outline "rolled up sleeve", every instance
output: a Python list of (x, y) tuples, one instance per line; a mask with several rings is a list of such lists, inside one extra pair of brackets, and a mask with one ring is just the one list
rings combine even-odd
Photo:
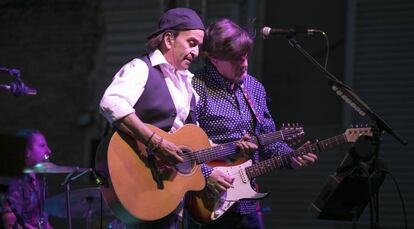
[(100, 113), (111, 123), (124, 117), (134, 112), (135, 112), (134, 106), (143, 92), (148, 78), (148, 67), (141, 59), (135, 59), (124, 65), (115, 75), (112, 82), (106, 90), (100, 102)]

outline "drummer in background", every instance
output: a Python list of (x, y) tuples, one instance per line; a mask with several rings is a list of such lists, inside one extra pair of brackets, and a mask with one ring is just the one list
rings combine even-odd
[[(35, 228), (43, 228), (50, 229), (52, 228), (48, 221), (48, 216), (46, 212), (41, 212), (42, 188), (42, 181), (38, 174), (30, 173), (28, 174), (24, 174), (23, 178), (12, 181), (9, 185), (9, 188), (3, 200), (2, 200), (0, 209), (5, 228), (26, 228), (30, 229)], [(17, 133), (17, 137), (23, 137), (26, 139), (25, 158), (25, 167), (31, 167), (38, 163), (46, 161), (51, 153), (44, 135), (39, 130), (25, 129)]]

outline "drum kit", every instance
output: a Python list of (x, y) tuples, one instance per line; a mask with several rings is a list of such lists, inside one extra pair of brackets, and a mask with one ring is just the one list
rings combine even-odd
[[(112, 215), (110, 210), (104, 202), (102, 198), (101, 193), (98, 187), (92, 187), (79, 189), (71, 191), (70, 188), (70, 183), (79, 177), (93, 170), (89, 168), (85, 168), (66, 166), (60, 166), (50, 162), (41, 162), (29, 168), (24, 168), (23, 173), (34, 173), (42, 175), (44, 178), (46, 174), (67, 174), (65, 181), (61, 184), (66, 186), (66, 192), (64, 193), (58, 194), (47, 199), (43, 198), (41, 205), (43, 206), (40, 207), (50, 215), (61, 218), (67, 218), (70, 229), (72, 228), (71, 218), (82, 218), (86, 220), (86, 228), (92, 228), (92, 219), (95, 217), (111, 217)], [(43, 183), (47, 182), (43, 178)]]
[[(86, 173), (93, 172), (92, 168), (85, 168), (57, 165), (51, 162), (47, 161), (47, 156), (45, 155), (45, 162), (38, 163), (31, 167), (25, 169), (25, 156), (26, 138), (24, 137), (0, 133), (1, 156), (0, 165), (0, 202), (1, 202), (8, 187), (17, 178), (21, 178), (23, 174), (37, 174), (40, 178), (40, 191), (39, 204), (40, 212), (46, 211), (50, 215), (61, 218), (67, 218), (70, 229), (72, 228), (71, 221), (72, 217), (86, 219), (86, 228), (91, 228), (91, 221), (93, 217), (111, 217), (113, 216), (110, 210), (104, 202), (98, 187), (91, 187), (70, 191), (70, 183)], [(21, 79), (19, 69), (13, 69), (0, 66), (0, 71), (4, 71), (15, 77), (15, 80), (9, 84), (0, 84), (0, 91), (12, 92), (15, 96), (26, 95), (36, 95), (36, 90), (26, 86)], [(67, 188), (65, 192), (46, 199), (46, 174), (67, 174), (65, 181), (61, 184)], [(40, 219), (39, 228), (43, 228), (44, 219)], [(0, 214), (0, 228), (3, 228), (3, 221)], [(110, 228), (116, 228), (111, 225)], [(117, 228), (125, 228), (120, 226)]]

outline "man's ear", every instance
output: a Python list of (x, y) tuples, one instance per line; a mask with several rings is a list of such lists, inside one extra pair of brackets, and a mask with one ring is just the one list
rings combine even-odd
[(167, 48), (170, 49), (168, 48), (172, 48), (171, 47), (175, 41), (174, 35), (172, 33), (168, 32), (166, 33), (165, 34), (163, 38)]

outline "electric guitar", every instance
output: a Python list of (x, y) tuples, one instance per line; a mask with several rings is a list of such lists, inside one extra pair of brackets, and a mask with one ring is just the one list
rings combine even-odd
[[(184, 162), (171, 166), (165, 165), (155, 156), (148, 151), (144, 144), (121, 132), (117, 132), (103, 140), (97, 150), (96, 163), (96, 174), (104, 184), (100, 188), (107, 205), (120, 220), (126, 223), (132, 223), (138, 220), (153, 221), (168, 215), (175, 210), (187, 191), (194, 190), (202, 190), (205, 186), (205, 180), (201, 171), (201, 164), (215, 159), (237, 153), (237, 141), (211, 147), (209, 139), (203, 130), (196, 125), (188, 124), (173, 133), (168, 133), (152, 125), (146, 125), (155, 133), (165, 139), (177, 145), (183, 152)], [(295, 125), (290, 125), (278, 131), (250, 138), (250, 141), (264, 145), (277, 141), (287, 141), (303, 135), (303, 128)]]
[(355, 142), (359, 136), (364, 135), (372, 136), (371, 128), (351, 128), (346, 130), (343, 134), (302, 147), (290, 154), (277, 156), (271, 158), (252, 165), (252, 160), (245, 161), (242, 163), (238, 162), (236, 166), (230, 166), (226, 163), (213, 161), (207, 164), (233, 177), (234, 177), (233, 186), (216, 198), (206, 189), (196, 192), (188, 192), (185, 204), (192, 218), (201, 223), (208, 223), (221, 217), (233, 204), (242, 199), (260, 199), (266, 197), (269, 193), (258, 193), (252, 189), (250, 181), (254, 178), (277, 169), (282, 169), (291, 163), (291, 157), (301, 156), (311, 152), (320, 152), (348, 142)]

